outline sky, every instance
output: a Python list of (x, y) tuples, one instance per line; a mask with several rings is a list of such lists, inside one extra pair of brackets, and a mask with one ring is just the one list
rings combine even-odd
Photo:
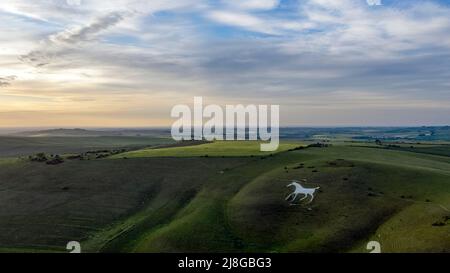
[(193, 96), (202, 96), (206, 104), (280, 104), (281, 126), (397, 126), (450, 125), (450, 1), (424, 0), (181, 0), (174, 1), (112, 0), (9, 0), (0, 2), (0, 127), (132, 127), (169, 126), (174, 121), (170, 116), (171, 108), (178, 104), (193, 104)]

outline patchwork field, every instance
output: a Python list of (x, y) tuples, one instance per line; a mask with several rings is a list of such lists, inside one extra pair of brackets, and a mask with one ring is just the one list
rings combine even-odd
[[(57, 165), (11, 159), (0, 160), (0, 243), (1, 251), (64, 251), (66, 242), (74, 240), (81, 241), (83, 251), (92, 252), (366, 252), (367, 241), (374, 240), (381, 242), (383, 252), (450, 252), (450, 157), (425, 151), (428, 146), (422, 145), (418, 152), (380, 147), (338, 143), (329, 147), (310, 147), (293, 141), (283, 143), (278, 153), (260, 153), (258, 142), (218, 142), (176, 147), (147, 148), (93, 160), (69, 160)], [(290, 203), (284, 199), (293, 188), (286, 187), (290, 180), (308, 179), (304, 187), (320, 187), (313, 202)]]

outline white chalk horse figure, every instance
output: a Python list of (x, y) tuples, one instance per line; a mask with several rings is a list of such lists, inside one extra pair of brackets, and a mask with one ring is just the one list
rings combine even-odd
[[(305, 188), (299, 183), (300, 181), (293, 180), (293, 182), (286, 186), (289, 187), (294, 186), (295, 188), (294, 192), (293, 192), (286, 197), (286, 200), (289, 200), (291, 197), (291, 203), (293, 203), (296, 199), (299, 193), (305, 196), (298, 201), (301, 201), (305, 199), (309, 196), (311, 197), (310, 201), (307, 203), (311, 203), (312, 202), (314, 198), (314, 194), (316, 190), (320, 189), (320, 187), (312, 188)], [(303, 183), (304, 182), (308, 181), (306, 179), (302, 179)]]

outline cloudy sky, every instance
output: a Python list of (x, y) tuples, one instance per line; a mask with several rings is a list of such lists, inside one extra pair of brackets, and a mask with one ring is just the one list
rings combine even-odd
[(0, 2), (0, 127), (35, 126), (158, 126), (171, 124), (170, 111), (175, 104), (183, 103), (192, 104), (194, 96), (203, 96), (206, 103), (224, 104), (280, 104), (282, 125), (324, 126), (363, 125), (450, 125), (450, 1), (426, 0), (382, 0), (382, 5), (370, 5), (377, 0), (156, 0), (147, 1), (135, 0), (9, 0)]

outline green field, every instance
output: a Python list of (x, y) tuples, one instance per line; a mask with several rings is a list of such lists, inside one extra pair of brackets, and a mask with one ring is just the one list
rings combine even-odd
[[(0, 251), (64, 251), (65, 243), (72, 240), (81, 241), (83, 251), (92, 252), (367, 252), (364, 245), (371, 240), (380, 241), (383, 252), (450, 252), (450, 157), (423, 152), (427, 146), (421, 146), (420, 152), (380, 148), (370, 145), (365, 147), (339, 142), (331, 147), (291, 149), (302, 145), (300, 141), (283, 143), (277, 153), (259, 153), (259, 142), (215, 142), (190, 146), (142, 149), (113, 156), (112, 159), (74, 160), (55, 166), (23, 160), (3, 159), (0, 163)], [(293, 179), (297, 180), (307, 178), (306, 187), (321, 187), (314, 201), (293, 206), (284, 199), (290, 191), (286, 186)]]
[(158, 149), (149, 148), (125, 153), (111, 157), (114, 158), (132, 158), (155, 157), (187, 157), (210, 156), (214, 157), (223, 156), (231, 157), (248, 156), (268, 155), (274, 153), (286, 151), (300, 146), (304, 146), (302, 143), (298, 142), (281, 143), (277, 151), (271, 152), (260, 152), (260, 146), (261, 142), (255, 141), (250, 142), (248, 141), (218, 141), (194, 146), (173, 147)]
[(403, 151), (408, 151), (418, 153), (446, 156), (450, 156), (450, 145), (425, 145), (421, 144), (423, 145), (403, 145), (399, 147), (388, 148), (391, 149)]

